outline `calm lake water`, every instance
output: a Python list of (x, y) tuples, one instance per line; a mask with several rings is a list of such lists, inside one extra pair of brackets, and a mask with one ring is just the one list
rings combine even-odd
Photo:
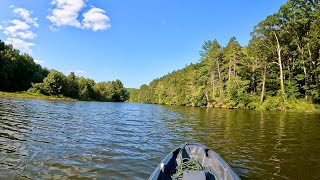
[(181, 107), (176, 107), (129, 103), (72, 102), (54, 102), (38, 100), (0, 98), (0, 179), (58, 179), (69, 178), (108, 179), (147, 179), (164, 156), (177, 146), (185, 142), (200, 142), (219, 153), (235, 170), (242, 179), (315, 179), (320, 178), (320, 114), (304, 113), (273, 112), (246, 111)]

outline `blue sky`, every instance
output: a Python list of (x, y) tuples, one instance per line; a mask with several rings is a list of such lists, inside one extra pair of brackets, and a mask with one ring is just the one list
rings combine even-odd
[(282, 0), (246, 1), (222, 1), (204, 0), (200, 1), (172, 0), (22, 0), (1, 0), (0, 11), (0, 39), (9, 43), (13, 43), (15, 47), (30, 54), (40, 64), (50, 69), (55, 69), (67, 74), (73, 70), (78, 75), (94, 79), (96, 82), (120, 79), (126, 87), (138, 87), (170, 72), (184, 67), (188, 64), (200, 61), (199, 52), (204, 41), (211, 39), (216, 39), (224, 46), (229, 40), (234, 35), (242, 45), (246, 45), (250, 38), (250, 33), (255, 25), (269, 15), (275, 13), (286, 0)]

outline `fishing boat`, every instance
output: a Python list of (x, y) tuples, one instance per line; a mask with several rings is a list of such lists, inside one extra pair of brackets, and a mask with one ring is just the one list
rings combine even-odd
[(222, 159), (217, 153), (205, 146), (201, 144), (197, 143), (185, 143), (174, 150), (167, 155), (161, 162), (154, 171), (149, 178), (149, 180), (174, 180), (178, 179), (189, 180), (213, 180), (217, 179), (222, 180), (238, 180), (240, 179), (227, 162)]

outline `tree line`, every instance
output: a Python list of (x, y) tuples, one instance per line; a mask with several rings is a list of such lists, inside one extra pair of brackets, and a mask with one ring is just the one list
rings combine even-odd
[(26, 54), (20, 54), (19, 50), (13, 49), (13, 45), (7, 45), (0, 40), (0, 91), (12, 92), (21, 91), (26, 91), (34, 93), (39, 93), (51, 96), (61, 96), (70, 97), (75, 99), (120, 102), (126, 101), (129, 97), (128, 91), (124, 87), (121, 81), (119, 80), (95, 83), (95, 81), (91, 79), (82, 77), (78, 77), (72, 72), (67, 76), (60, 72), (53, 70), (50, 71), (35, 63), (32, 57)]
[(209, 40), (204, 43), (200, 52), (201, 60), (197, 63), (191, 64), (180, 70), (168, 74), (160, 78), (154, 80), (148, 85), (143, 85), (137, 90), (132, 91), (129, 101), (173, 105), (202, 106), (236, 108), (261, 109), (274, 109), (283, 110), (299, 108), (298, 106), (306, 108), (313, 107), (312, 103), (320, 103), (320, 97), (320, 8), (319, 1), (315, 0), (289, 0), (287, 3), (280, 7), (279, 11), (257, 24), (251, 34), (252, 37), (248, 45), (242, 47), (233, 36), (226, 46), (222, 47), (217, 40)]
[(13, 49), (13, 45), (7, 45), (0, 40), (0, 91), (5, 91), (10, 92), (27, 90), (31, 85), (32, 82), (36, 83), (40, 82), (48, 75), (49, 71), (45, 68), (43, 68), (39, 65), (34, 62), (33, 58), (26, 54), (20, 55), (20, 50)]
[(125, 101), (130, 97), (127, 91), (124, 87), (121, 81), (119, 80), (104, 82), (95, 83), (95, 81), (91, 79), (82, 77), (76, 77), (73, 71), (67, 76), (60, 72), (54, 70), (49, 73), (47, 77), (45, 77), (41, 83), (32, 83), (32, 87), (27, 91), (34, 93), (39, 93), (52, 96), (58, 96), (62, 95), (62, 96), (74, 98), (74, 99), (87, 100), (107, 101), (114, 102), (121, 102)]

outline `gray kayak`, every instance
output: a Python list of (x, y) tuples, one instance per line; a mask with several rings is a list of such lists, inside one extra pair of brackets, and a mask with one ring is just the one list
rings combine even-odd
[(164, 180), (179, 179), (188, 180), (212, 180), (216, 179), (223, 180), (238, 180), (240, 179), (227, 162), (222, 159), (217, 153), (211, 150), (207, 147), (201, 144), (197, 143), (187, 143), (180, 146), (168, 154), (161, 162), (157, 167), (149, 178), (149, 180)]

